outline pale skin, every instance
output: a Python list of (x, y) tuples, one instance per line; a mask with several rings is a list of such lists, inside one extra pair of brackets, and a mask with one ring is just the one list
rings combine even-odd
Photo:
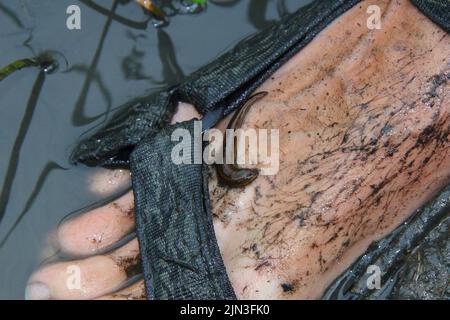
[[(450, 107), (448, 78), (450, 74), (450, 37), (421, 13), (406, 0), (386, 1), (374, 0), (362, 2), (334, 21), (305, 48), (280, 69), (257, 90), (270, 93), (249, 110), (244, 126), (250, 128), (278, 128), (280, 132), (280, 170), (276, 176), (260, 176), (246, 188), (231, 189), (218, 184), (213, 170), (209, 183), (216, 235), (228, 275), (239, 299), (319, 299), (327, 286), (375, 241), (388, 234), (414, 211), (450, 182)], [(63, 222), (55, 234), (57, 248), (74, 259), (43, 266), (31, 276), (26, 297), (33, 299), (145, 299), (145, 291), (142, 279), (124, 288), (124, 284), (132, 275), (139, 256), (139, 246), (136, 238), (121, 247), (103, 252), (134, 229), (133, 194), (129, 192), (114, 202)], [(382, 12), (382, 30), (369, 30), (366, 25), (368, 5), (378, 5)], [(81, 288), (73, 291), (67, 288), (67, 265), (78, 265), (81, 271)], [(191, 105), (180, 104), (172, 122), (179, 122), (199, 116)], [(105, 190), (107, 178), (97, 177), (94, 189)], [(127, 180), (120, 174), (120, 184)], [(226, 126), (225, 118), (218, 128)]]

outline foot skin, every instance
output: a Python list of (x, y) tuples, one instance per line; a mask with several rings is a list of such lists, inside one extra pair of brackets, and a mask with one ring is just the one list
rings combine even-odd
[[(254, 105), (246, 118), (244, 127), (280, 129), (280, 170), (276, 176), (260, 176), (250, 185), (241, 189), (229, 189), (219, 186), (213, 171), (209, 183), (216, 235), (228, 274), (238, 297), (242, 299), (278, 299), (319, 298), (328, 285), (375, 241), (388, 234), (441, 188), (450, 182), (450, 108), (448, 79), (450, 75), (449, 36), (425, 17), (406, 0), (362, 2), (335, 21), (261, 86), (258, 91), (268, 91), (268, 96)], [(126, 286), (139, 270), (139, 249), (135, 239), (118, 248), (107, 250), (134, 229), (133, 197), (131, 192), (108, 205), (63, 222), (56, 233), (58, 248), (69, 256), (80, 258), (45, 265), (31, 276), (27, 290), (28, 299), (145, 299), (145, 292), (142, 279)], [(382, 30), (369, 30), (366, 26), (367, 6), (377, 4), (382, 10)], [(69, 266), (80, 268), (81, 284), (79, 289), (68, 289)], [(183, 121), (197, 116), (192, 106), (181, 105), (174, 121)], [(100, 177), (97, 184), (101, 190), (102, 181)], [(226, 118), (219, 126), (226, 126)]]

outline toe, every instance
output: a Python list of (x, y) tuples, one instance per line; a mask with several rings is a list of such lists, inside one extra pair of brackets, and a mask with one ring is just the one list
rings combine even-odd
[(97, 169), (96, 173), (88, 179), (88, 185), (90, 190), (94, 193), (99, 195), (106, 196), (119, 192), (123, 190), (131, 185), (131, 179), (130, 172), (127, 170), (116, 169), (118, 170), (103, 169)]
[(132, 191), (130, 191), (118, 199), (106, 205), (68, 219), (61, 224), (57, 231), (57, 241), (61, 250), (67, 254), (75, 256), (84, 256), (96, 254), (112, 245), (132, 232), (134, 228), (134, 204)]
[(26, 298), (31, 300), (40, 299), (92, 299), (104, 295), (110, 294), (118, 289), (132, 276), (140, 272), (139, 248), (137, 239), (134, 239), (124, 246), (107, 255), (100, 255), (78, 260), (59, 262), (45, 266), (32, 275), (26, 290)]

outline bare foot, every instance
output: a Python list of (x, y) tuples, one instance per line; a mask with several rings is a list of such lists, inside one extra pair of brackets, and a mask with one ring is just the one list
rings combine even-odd
[[(280, 170), (276, 176), (260, 176), (250, 185), (241, 189), (229, 189), (219, 186), (214, 173), (209, 182), (216, 235), (229, 277), (238, 297), (243, 299), (278, 298), (320, 298), (329, 283), (363, 253), (371, 242), (386, 235), (450, 181), (450, 111), (448, 79), (450, 75), (449, 36), (425, 17), (406, 0), (382, 1), (364, 1), (333, 22), (304, 49), (287, 63), (257, 90), (268, 91), (269, 95), (254, 105), (243, 126), (257, 128), (280, 128)], [(86, 257), (77, 260), (54, 263), (43, 267), (31, 276), (27, 298), (62, 299), (66, 298), (89, 299), (93, 298), (122, 299), (146, 298), (142, 280), (125, 286), (137, 268), (139, 254), (136, 240), (103, 253), (133, 230), (133, 199), (130, 193), (108, 205), (64, 222), (58, 229), (57, 242), (61, 250), (72, 256)], [(382, 30), (367, 30), (367, 5), (379, 5), (383, 13)], [(67, 268), (70, 264), (78, 266), (82, 272), (82, 285), (80, 290), (67, 290)], [(183, 106), (186, 115), (177, 114), (174, 118), (181, 121), (195, 116), (189, 106)]]

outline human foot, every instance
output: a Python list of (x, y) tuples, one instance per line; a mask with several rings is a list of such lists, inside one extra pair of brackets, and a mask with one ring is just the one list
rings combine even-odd
[[(366, 27), (368, 1), (362, 2), (334, 22), (259, 89), (270, 94), (250, 110), (245, 127), (280, 128), (280, 172), (274, 177), (260, 177), (245, 189), (234, 190), (219, 186), (213, 172), (210, 181), (210, 194), (215, 219), (214, 225), (219, 245), (230, 279), (239, 298), (318, 298), (329, 283), (366, 249), (371, 242), (384, 236), (449, 181), (450, 166), (448, 81), (450, 66), (448, 55), (449, 36), (416, 10), (409, 1), (375, 1), (383, 11), (382, 30), (369, 31)], [(93, 211), (80, 218), (68, 221), (72, 226), (61, 225), (58, 237), (61, 250), (77, 255), (95, 255), (88, 258), (70, 262), (81, 266), (88, 279), (79, 293), (67, 293), (64, 288), (65, 262), (44, 267), (32, 276), (31, 282), (38, 282), (38, 289), (45, 293), (43, 282), (50, 288), (50, 298), (95, 298), (113, 291), (126, 281), (126, 271), (116, 264), (117, 257), (136, 257), (136, 251), (130, 245), (121, 251), (94, 256), (130, 232), (133, 227), (131, 193), (116, 204), (97, 210), (98, 219)], [(143, 282), (138, 282), (132, 289), (132, 297), (143, 297)], [(106, 298), (127, 298), (123, 292)], [(36, 298), (35, 290), (31, 290), (28, 297)], [(94, 279), (100, 272), (106, 276)], [(124, 211), (132, 214), (124, 217)]]
[[(132, 191), (128, 191), (112, 202), (81, 214), (67, 217), (50, 237), (50, 245), (56, 250), (61, 252), (66, 261), (53, 262), (45, 265), (31, 276), (26, 289), (26, 299), (95, 299), (120, 300), (129, 299), (138, 300), (146, 298), (144, 282), (139, 276), (141, 272), (138, 242), (134, 234), (135, 223), (134, 212), (134, 201)], [(130, 176), (124, 177), (127, 173), (122, 170), (116, 174), (101, 172), (92, 181), (92, 191), (102, 194), (111, 189), (110, 184), (114, 185), (116, 189), (130, 184)], [(180, 103), (171, 123), (175, 123), (201, 117), (191, 105)], [(79, 276), (80, 282), (77, 286), (69, 282)]]

